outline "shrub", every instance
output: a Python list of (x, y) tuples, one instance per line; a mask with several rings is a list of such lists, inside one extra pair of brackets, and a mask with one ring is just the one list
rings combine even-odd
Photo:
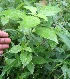
[(69, 30), (70, 24), (69, 22), (70, 18), (69, 13), (70, 15), (69, 6), (70, 2), (65, 0), (63, 1), (54, 1), (56, 0), (51, 1), (47, 1), (47, 5), (43, 5), (40, 0), (40, 3), (39, 3), (35, 0), (28, 0), (30, 1), (24, 0), (25, 1), (21, 0), (1, 0), (0, 3), (1, 1), (0, 5), (3, 7), (0, 7), (0, 23), (1, 29), (9, 33), (10, 37), (12, 40), (9, 50), (6, 50), (4, 54), (0, 57), (1, 64), (0, 66), (1, 70), (1, 74), (0, 77), (4, 79), (34, 79), (63, 79), (70, 78), (70, 72), (69, 68), (70, 64), (69, 58), (70, 56), (69, 51), (70, 53), (70, 28)]

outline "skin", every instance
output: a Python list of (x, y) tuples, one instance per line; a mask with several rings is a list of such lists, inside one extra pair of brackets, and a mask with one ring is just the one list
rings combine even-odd
[(0, 54), (3, 54), (3, 50), (9, 48), (9, 43), (10, 45), (11, 39), (7, 36), (9, 36), (8, 33), (5, 32), (0, 30)]

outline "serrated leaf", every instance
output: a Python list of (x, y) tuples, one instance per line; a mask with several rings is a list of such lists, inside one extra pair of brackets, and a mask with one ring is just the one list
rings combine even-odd
[(9, 18), (13, 20), (17, 20), (23, 16), (21, 11), (19, 10), (13, 10), (15, 11), (11, 10), (13, 12), (10, 12), (9, 17)]
[(12, 9), (8, 9), (10, 10), (5, 10), (1, 12), (0, 11), (0, 15), (4, 15), (4, 16), (9, 18), (13, 20), (18, 20), (18, 19), (23, 17), (23, 12), (19, 11), (21, 10)]
[(29, 28), (37, 26), (39, 23), (40, 25), (40, 19), (38, 17), (30, 16), (26, 16), (23, 21), (20, 22), (20, 26), (23, 26), (25, 28)]
[(48, 18), (44, 15), (40, 13), (36, 15), (41, 18), (42, 18), (46, 21), (48, 21)]
[(33, 13), (31, 14), (36, 14), (37, 8), (32, 6), (25, 6), (23, 7), (31, 11)]
[(43, 15), (50, 16), (56, 15), (60, 10), (61, 12), (60, 8), (59, 8), (55, 6), (45, 6), (41, 8), (38, 13), (42, 13)]
[(49, 39), (57, 43), (58, 43), (57, 36), (55, 33), (56, 32), (52, 29), (43, 27), (39, 27), (36, 29), (36, 33), (41, 36), (45, 38)]
[(31, 61), (27, 66), (27, 68), (31, 73), (32, 75), (34, 71), (34, 65)]
[(32, 52), (32, 49), (29, 47), (24, 47), (23, 50), (25, 50), (29, 52)]
[(11, 10), (5, 10), (1, 12), (0, 11), (0, 15), (3, 15), (8, 16), (10, 14)]
[(27, 64), (29, 64), (32, 59), (32, 54), (30, 52), (29, 54), (26, 52), (22, 52), (20, 55), (20, 59), (23, 65), (24, 68)]
[(15, 45), (8, 51), (11, 53), (17, 53), (21, 51), (22, 49), (23, 48), (19, 45)]
[(9, 18), (7, 17), (1, 17), (1, 21), (3, 25), (7, 24), (9, 22)]
[(39, 56), (35, 56), (32, 61), (34, 64), (43, 64), (47, 62), (44, 58)]

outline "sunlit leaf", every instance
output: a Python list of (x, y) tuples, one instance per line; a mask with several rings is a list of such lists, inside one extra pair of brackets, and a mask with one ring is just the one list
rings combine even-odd
[(13, 9), (10, 9), (0, 12), (0, 15), (4, 15), (4, 16), (13, 20), (18, 20), (19, 18), (23, 18), (23, 14), (25, 14), (19, 10)]
[(29, 64), (32, 59), (32, 54), (30, 52), (29, 54), (26, 52), (22, 52), (20, 55), (20, 59), (23, 65), (24, 68), (27, 64)]
[(36, 14), (37, 8), (32, 6), (25, 6), (23, 7), (31, 11), (33, 13), (31, 14)]
[(9, 18), (7, 17), (1, 17), (1, 21), (3, 25), (7, 24), (9, 22)]
[(23, 48), (19, 45), (15, 45), (8, 51), (11, 53), (17, 53), (21, 51), (22, 49)]
[(24, 47), (23, 50), (25, 50), (29, 52), (32, 52), (32, 49), (29, 47)]
[(39, 23), (40, 25), (40, 19), (38, 17), (30, 16), (26, 16), (26, 18), (23, 18), (24, 20), (20, 22), (20, 25), (24, 27), (25, 28), (29, 28), (37, 26)]
[(48, 18), (44, 15), (40, 13), (36, 15), (41, 18), (42, 18), (46, 21), (48, 21)]
[(57, 43), (58, 43), (57, 36), (54, 30), (49, 28), (42, 27), (38, 27), (36, 30), (36, 33), (41, 36), (45, 38), (49, 39)]
[(42, 7), (39, 11), (39, 13), (42, 13), (43, 15), (50, 16), (56, 15), (60, 10), (61, 9), (55, 6), (46, 6)]

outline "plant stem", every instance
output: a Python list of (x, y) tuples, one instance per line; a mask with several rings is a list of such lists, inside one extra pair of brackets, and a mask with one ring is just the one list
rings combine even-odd
[(62, 73), (61, 77), (60, 75), (58, 79), (60, 79), (63, 75)]
[(46, 79), (48, 79), (48, 77), (53, 73), (51, 72), (55, 72), (53, 71), (57, 69), (54, 69), (58, 67), (62, 64), (63, 64), (63, 63), (69, 56), (70, 58), (70, 54), (68, 55), (67, 55), (65, 59), (64, 58), (63, 62), (59, 63), (61, 64), (56, 64), (56, 65), (53, 69), (49, 74)]

